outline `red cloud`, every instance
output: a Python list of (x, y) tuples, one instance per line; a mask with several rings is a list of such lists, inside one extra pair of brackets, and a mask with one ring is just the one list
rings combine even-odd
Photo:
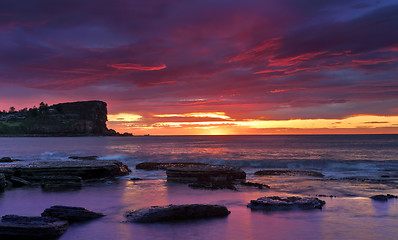
[(113, 64), (108, 66), (115, 68), (119, 70), (133, 70), (150, 71), (154, 71), (164, 69), (167, 67), (165, 64), (163, 64), (159, 66), (144, 66), (140, 64), (126, 63), (121, 63), (117, 64)]

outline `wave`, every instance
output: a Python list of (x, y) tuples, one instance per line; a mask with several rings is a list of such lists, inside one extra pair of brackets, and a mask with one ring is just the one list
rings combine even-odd
[(216, 165), (226, 165), (247, 168), (302, 168), (307, 169), (330, 170), (336, 171), (365, 170), (389, 170), (394, 171), (398, 170), (398, 160), (379, 161), (363, 160), (340, 160), (318, 159), (272, 159), (250, 160), (239, 160), (217, 159), (173, 159), (165, 158), (161, 159), (155, 158), (149, 158), (125, 155), (114, 155), (112, 156), (99, 157), (100, 160), (118, 160), (123, 162), (130, 166), (134, 166), (139, 163), (144, 162), (191, 162), (204, 163)]

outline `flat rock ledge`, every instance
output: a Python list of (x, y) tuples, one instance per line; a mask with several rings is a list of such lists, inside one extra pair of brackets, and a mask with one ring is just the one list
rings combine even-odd
[(167, 168), (172, 167), (184, 167), (201, 166), (205, 166), (209, 165), (204, 163), (186, 162), (178, 162), (168, 163), (150, 162), (144, 162), (136, 165), (136, 169), (149, 170), (167, 170)]
[(20, 240), (24, 239), (35, 240), (53, 239), (59, 237), (67, 230), (68, 226), (68, 222), (59, 219), (48, 217), (32, 217), (12, 215), (4, 215), (0, 223), (0, 239), (9, 240), (17, 239)]
[(196, 165), (198, 166), (175, 167), (171, 167), (167, 168), (166, 172), (168, 181), (183, 182), (187, 183), (200, 182), (231, 182), (237, 180), (246, 180), (246, 174), (243, 170), (238, 167), (225, 166), (219, 165)]
[(75, 161), (44, 161), (36, 162), (23, 166), (0, 166), (0, 174), (4, 174), (7, 181), (13, 183), (11, 187), (16, 187), (24, 185), (32, 185), (39, 184), (46, 189), (51, 188), (68, 187), (77, 188), (81, 187), (82, 180), (109, 178), (127, 175), (132, 171), (121, 162), (112, 160), (77, 160)]
[(388, 201), (390, 199), (398, 198), (398, 196), (392, 195), (393, 194), (388, 194), (386, 195), (375, 195), (371, 197), (370, 198), (377, 201)]
[(149, 208), (145, 208), (133, 211), (130, 211), (125, 214), (128, 222), (145, 223), (162, 222), (178, 221), (194, 219), (201, 219), (223, 217), (227, 216), (231, 213), (225, 206), (219, 205), (195, 204), (187, 204), (185, 205), (179, 205), (157, 206), (153, 206)]
[(246, 206), (254, 210), (267, 210), (271, 211), (276, 210), (281, 210), (302, 209), (306, 210), (313, 209), (321, 209), (326, 202), (317, 198), (313, 198), (307, 197), (303, 198), (295, 196), (291, 197), (282, 197), (275, 196), (271, 197), (262, 197), (252, 201)]
[(43, 217), (52, 217), (68, 221), (69, 223), (76, 222), (80, 222), (98, 218), (105, 216), (104, 214), (91, 211), (81, 207), (59, 206), (52, 206), (52, 207), (45, 209), (43, 213), (40, 215)]

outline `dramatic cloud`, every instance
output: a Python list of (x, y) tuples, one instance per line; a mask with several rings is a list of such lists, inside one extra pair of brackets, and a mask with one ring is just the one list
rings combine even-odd
[[(45, 0), (0, 1), (0, 109), (30, 107), (44, 101), (50, 104), (66, 101), (99, 99), (108, 102), (111, 123), (114, 128), (137, 132), (149, 131), (154, 134), (178, 134), (201, 133), (207, 123), (217, 133), (266, 133), (244, 125), (246, 131), (237, 122), (266, 121), (329, 119), (338, 121), (359, 115), (391, 117), (398, 116), (398, 17), (398, 4), (393, 0), (378, 1), (374, 0), (298, 0), (195, 0), (191, 1), (171, 0), (138, 1), (118, 0), (61, 0), (57, 1)], [(394, 119), (364, 120), (344, 129), (367, 128), (371, 125), (383, 132), (397, 132), (397, 123)]]
[(142, 66), (141, 64), (123, 63), (119, 63), (121, 64), (117, 64), (109, 65), (112, 67), (121, 70), (133, 70), (150, 71), (154, 71), (164, 69), (166, 68), (166, 65), (156, 66)]

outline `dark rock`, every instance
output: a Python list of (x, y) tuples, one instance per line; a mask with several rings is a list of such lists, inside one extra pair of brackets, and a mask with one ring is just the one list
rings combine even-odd
[(128, 175), (130, 171), (126, 165), (118, 161), (108, 160), (95, 161), (87, 160), (81, 160), (79, 161), (62, 161), (40, 162), (32, 163), (26, 166), (14, 167), (6, 167), (0, 166), (0, 173), (4, 173), (6, 176), (17, 176), (28, 181), (37, 181), (41, 182), (41, 178), (45, 176), (75, 176), (80, 177), (84, 180), (89, 179), (107, 178)]
[(245, 181), (241, 181), (240, 184), (245, 186), (249, 186), (256, 187), (260, 189), (267, 188), (269, 189), (271, 187), (265, 184), (256, 183), (252, 182)]
[(125, 215), (127, 219), (127, 222), (131, 222), (150, 223), (154, 222), (177, 221), (195, 219), (208, 218), (223, 217), (227, 216), (230, 212), (225, 206), (217, 205), (191, 204), (185, 205), (179, 205), (157, 206), (153, 206), (149, 208), (145, 208), (133, 211), (127, 212)]
[(267, 175), (293, 175), (291, 176), (299, 175), (317, 177), (324, 177), (324, 175), (322, 173), (314, 171), (306, 170), (262, 170), (254, 173), (256, 175), (264, 176)]
[(228, 189), (236, 191), (237, 190), (233, 183), (231, 182), (198, 182), (196, 183), (192, 183), (188, 185), (190, 187), (194, 189), (200, 189), (215, 190), (224, 189)]
[(130, 178), (131, 181), (140, 181), (145, 179), (139, 178)]
[(45, 209), (43, 213), (41, 215), (44, 217), (52, 217), (64, 220), (66, 220), (71, 223), (74, 222), (78, 222), (85, 221), (98, 218), (105, 216), (104, 214), (90, 211), (84, 208), (79, 207), (59, 206), (52, 206), (52, 207)]
[(126, 132), (122, 134), (119, 136), (130, 137), (134, 135), (131, 133)]
[(82, 178), (77, 176), (64, 176), (60, 175), (62, 176), (45, 176), (41, 177), (41, 186), (43, 190), (48, 191), (52, 191), (76, 189), (81, 189), (82, 187)]
[(390, 178), (390, 176), (388, 175), (381, 175), (382, 178)]
[(246, 173), (241, 169), (237, 167), (224, 166), (208, 165), (191, 165), (193, 166), (175, 167), (171, 167), (167, 168), (166, 172), (168, 181), (172, 181), (190, 183), (198, 182), (202, 183), (207, 182), (231, 182), (235, 180), (240, 179), (238, 180), (246, 179)]
[(188, 162), (164, 163), (152, 162), (144, 162), (136, 165), (136, 169), (151, 170), (165, 170), (170, 167), (181, 167), (200, 166), (205, 166), (209, 164), (200, 163)]
[(21, 161), (23, 160), (16, 159), (12, 159), (9, 157), (4, 157), (0, 159), (0, 163), (7, 163)]
[(32, 184), (28, 181), (24, 179), (17, 177), (13, 176), (8, 179), (11, 182), (13, 187), (19, 187), (28, 186)]
[(0, 159), (0, 162), (13, 162), (13, 160), (9, 157), (4, 157)]
[(6, 179), (4, 174), (0, 174), (0, 191), (2, 191), (6, 188), (7, 184)]
[(70, 156), (69, 159), (82, 160), (95, 160), (99, 157), (97, 156)]
[(337, 196), (331, 195), (327, 196), (329, 195), (320, 194), (315, 196), (322, 197), (327, 197), (334, 198)]
[(308, 198), (310, 197), (303, 198), (294, 196), (292, 197), (282, 197), (274, 196), (272, 197), (261, 197), (256, 200), (252, 200), (247, 206), (254, 210), (279, 210), (302, 209), (321, 209), (325, 202), (317, 198)]
[(370, 198), (377, 201), (388, 201), (389, 199), (398, 198), (398, 196), (393, 195), (389, 194), (385, 195), (375, 195), (371, 197)]
[(6, 215), (2, 217), (0, 225), (0, 239), (8, 240), (17, 239), (21, 240), (23, 239), (36, 240), (52, 239), (57, 238), (63, 234), (67, 229), (68, 225), (67, 221), (49, 217), (31, 217), (12, 215)]

